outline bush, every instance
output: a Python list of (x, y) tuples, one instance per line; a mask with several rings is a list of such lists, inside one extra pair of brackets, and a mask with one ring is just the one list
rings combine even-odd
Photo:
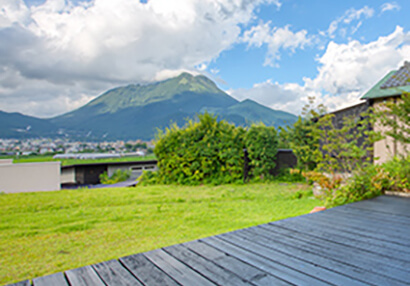
[(269, 178), (271, 177), (270, 172), (274, 169), (275, 165), (275, 161), (277, 153), (278, 142), (277, 133), (274, 127), (268, 127), (262, 124), (257, 125), (252, 125), (246, 133), (244, 141), (245, 141), (245, 146), (248, 152), (250, 161), (251, 173), (255, 178), (258, 177), (262, 179)]
[(283, 169), (280, 169), (278, 174), (274, 177), (274, 180), (278, 182), (294, 182), (292, 183), (301, 182), (306, 182), (306, 180), (302, 173), (299, 169), (285, 168), (281, 168)]
[(395, 158), (381, 165), (369, 165), (355, 172), (353, 176), (348, 179), (345, 184), (340, 183), (338, 186), (328, 189), (326, 194), (323, 198), (326, 206), (330, 207), (367, 199), (375, 197), (382, 194), (387, 191), (406, 192), (410, 192), (410, 156), (404, 159)]
[(331, 207), (368, 199), (381, 195), (384, 191), (388, 190), (389, 184), (388, 178), (381, 166), (369, 165), (367, 167), (362, 169), (349, 178), (345, 184), (340, 183), (338, 187), (334, 189), (324, 197), (324, 202), (326, 207)]
[(101, 184), (114, 184), (120, 182), (125, 181), (130, 178), (131, 172), (128, 170), (121, 170), (119, 169), (114, 172), (111, 177), (108, 177), (108, 176), (107, 172), (105, 172), (99, 176)]
[(210, 184), (220, 184), (237, 182), (242, 180), (243, 172), (243, 150), (244, 146), (243, 141), (245, 130), (223, 121), (218, 121), (217, 118), (206, 113), (198, 116), (199, 122), (189, 121), (184, 128), (180, 128), (176, 125), (171, 126), (163, 133), (158, 134), (154, 152), (158, 160), (158, 164), (159, 170), (155, 173), (145, 173), (142, 178), (143, 183), (154, 183), (169, 184), (173, 183), (187, 185)]
[(199, 121), (188, 121), (184, 127), (180, 128), (175, 124), (158, 134), (154, 152), (158, 160), (158, 171), (154, 173), (150, 172), (144, 173), (140, 181), (144, 184), (177, 184), (188, 185), (211, 184), (215, 185), (233, 183), (242, 183), (244, 167), (244, 148), (247, 148), (250, 161), (251, 173), (256, 177), (269, 178), (269, 172), (275, 165), (274, 161), (277, 151), (278, 140), (275, 128), (262, 125), (254, 125), (247, 130), (241, 127), (237, 127), (223, 120), (219, 121), (212, 115), (206, 113), (198, 116)]
[(405, 158), (401, 158), (395, 157), (391, 160), (387, 162), (382, 165), (387, 177), (388, 177), (390, 183), (389, 190), (399, 192), (410, 192), (410, 154)]

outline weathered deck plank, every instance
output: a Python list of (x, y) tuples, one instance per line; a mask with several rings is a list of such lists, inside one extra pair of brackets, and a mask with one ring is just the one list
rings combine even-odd
[(120, 262), (135, 276), (146, 285), (155, 285), (162, 286), (160, 285), (169, 286), (177, 286), (178, 284), (167, 275), (163, 271), (158, 268), (144, 256), (140, 254), (129, 256), (120, 258)]
[(375, 255), (370, 252), (360, 251), (355, 248), (350, 248), (336, 242), (325, 240), (305, 233), (301, 227), (289, 229), (278, 227), (275, 225), (268, 225), (266, 228), (273, 229), (276, 233), (293, 238), (295, 243), (297, 243), (299, 247), (303, 247), (312, 251), (343, 263), (347, 263), (356, 267), (367, 270), (371, 272), (382, 273), (391, 278), (396, 278), (403, 282), (410, 281), (410, 272), (399, 265), (395, 265), (396, 261), (392, 259), (384, 259), (384, 257)]
[(332, 241), (337, 241), (343, 244), (361, 249), (378, 253), (382, 255), (386, 253), (391, 256), (405, 259), (409, 259), (410, 257), (402, 254), (406, 253), (410, 255), (410, 248), (396, 243), (369, 236), (362, 232), (356, 232), (350, 231), (343, 227), (338, 226), (335, 224), (330, 225), (322, 222), (302, 219), (301, 220), (289, 222), (287, 226), (288, 229), (292, 225), (297, 225), (305, 227), (305, 232), (324, 239)]
[(134, 286), (132, 285), (138, 286), (143, 285), (125, 268), (116, 260), (112, 260), (94, 265), (92, 266), (98, 274), (107, 285), (113, 285)]
[(229, 271), (227, 271), (221, 267), (202, 257), (193, 252), (186, 248), (181, 245), (177, 245), (175, 246), (168, 247), (163, 250), (165, 251), (184, 264), (205, 276), (207, 279), (218, 285), (225, 285), (240, 286), (245, 285), (249, 286), (251, 284), (244, 280), (242, 280), (237, 276)]
[(237, 246), (227, 242), (217, 237), (211, 237), (203, 240), (202, 241), (219, 249), (227, 252), (231, 255), (262, 270), (267, 272), (276, 277), (280, 279), (295, 285), (330, 285), (326, 282), (310, 275), (293, 269), (281, 264), (281, 262), (268, 259), (259, 255), (248, 251)]
[(33, 279), (33, 285), (36, 286), (53, 286), (57, 285), (62, 286), (69, 286), (68, 282), (67, 282), (66, 278), (63, 273), (58, 273), (54, 274), (37, 278)]
[(321, 266), (318, 260), (312, 263), (305, 259), (301, 259), (302, 257), (296, 255), (297, 249), (291, 249), (291, 252), (285, 252), (279, 247), (275, 247), (271, 240), (265, 244), (260, 244), (260, 236), (256, 239), (251, 236), (241, 235), (243, 231), (233, 234), (225, 234), (218, 237), (249, 251), (271, 260), (278, 261), (285, 266), (300, 272), (308, 274), (317, 278), (335, 285), (369, 285), (363, 281), (359, 281)]
[(330, 209), (327, 211), (335, 212), (339, 214), (340, 215), (351, 214), (357, 216), (355, 217), (372, 218), (376, 218), (381, 221), (384, 221), (396, 224), (396, 223), (400, 223), (404, 225), (410, 225), (410, 217), (401, 216), (397, 214), (380, 213), (378, 212), (371, 211), (364, 209), (349, 207), (337, 207)]
[(29, 286), (31, 285), (30, 280), (26, 280), (24, 281), (18, 282), (13, 284), (9, 284), (5, 286)]
[(179, 283), (183, 285), (197, 285), (212, 286), (217, 285), (212, 282), (185, 265), (177, 260), (161, 249), (157, 249), (146, 253), (143, 255), (145, 256), (165, 272)]
[(291, 284), (277, 278), (260, 269), (250, 265), (234, 257), (212, 247), (211, 246), (200, 241), (194, 241), (183, 244), (184, 246), (201, 256), (205, 257), (221, 267), (237, 275), (243, 279), (255, 285), (262, 285), (266, 286), (271, 285), (278, 285), (280, 286), (291, 285)]
[(289, 255), (297, 257), (310, 263), (319, 265), (328, 269), (347, 276), (358, 280), (358, 283), (370, 283), (373, 285), (378, 285), (382, 286), (387, 285), (402, 285), (402, 282), (382, 276), (377, 273), (371, 273), (366, 269), (362, 269), (356, 266), (341, 262), (325, 256), (323, 256), (315, 250), (311, 250), (306, 247), (300, 245), (294, 240), (267, 230), (261, 227), (256, 230), (252, 229), (245, 230), (238, 235), (246, 237), (248, 233), (252, 234), (247, 239), (251, 238), (255, 241), (270, 248), (275, 248)]
[(67, 279), (68, 279), (71, 286), (102, 286), (106, 285), (103, 282), (91, 266), (87, 266), (85, 267), (79, 268), (67, 271), (66, 273)]
[(277, 227), (273, 225), (266, 226), (267, 227), (284, 236), (288, 236), (294, 239), (294, 243), (298, 243), (298, 247), (303, 247), (324, 256), (342, 263), (346, 263), (359, 268), (364, 269), (372, 273), (379, 273), (393, 279), (397, 279), (403, 282), (410, 281), (410, 273), (406, 270), (394, 265), (394, 261), (387, 262), (383, 261), (383, 257), (371, 256), (370, 260), (370, 253), (364, 252), (360, 252), (356, 249), (343, 246), (337, 243), (318, 238), (314, 238), (306, 234), (300, 229), (288, 229)]
[[(236, 285), (240, 286), (257, 285), (364, 285), (410, 285), (410, 207), (410, 198), (380, 196), (374, 199), (355, 203), (316, 213), (279, 221), (155, 250), (68, 271), (33, 279), (33, 286), (68, 285), (96, 285), (163, 285), (167, 286), (188, 285)], [(10, 285), (19, 286), (30, 286), (29, 280)]]

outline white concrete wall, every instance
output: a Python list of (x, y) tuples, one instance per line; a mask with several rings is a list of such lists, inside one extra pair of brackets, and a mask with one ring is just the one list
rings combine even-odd
[(25, 192), (48, 191), (60, 190), (60, 162), (46, 162), (42, 163), (32, 163), (10, 164), (0, 164), (0, 192), (11, 193)]
[(12, 164), (13, 163), (13, 159), (0, 159), (0, 165), (3, 164)]

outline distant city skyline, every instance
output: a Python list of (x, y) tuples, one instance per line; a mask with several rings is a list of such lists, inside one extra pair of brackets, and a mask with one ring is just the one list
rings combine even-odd
[(332, 110), (342, 108), (358, 102), (359, 97), (391, 70), (399, 68), (406, 60), (410, 60), (409, 1), (393, 1), (255, 0), (143, 0), (90, 0), (86, 1), (50, 0), (0, 0), (0, 110), (47, 118), (68, 112), (85, 104), (108, 89), (131, 83), (148, 83), (176, 76), (183, 71), (205, 75), (215, 81), (220, 88), (240, 101), (249, 98), (274, 109), (287, 111), (298, 115), (308, 96), (314, 96)]

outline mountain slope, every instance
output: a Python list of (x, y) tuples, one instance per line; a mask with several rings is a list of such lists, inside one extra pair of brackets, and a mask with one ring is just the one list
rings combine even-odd
[(114, 113), (120, 110), (135, 107), (142, 107), (150, 104), (173, 99), (176, 95), (191, 94), (201, 94), (205, 96), (210, 94), (215, 95), (219, 95), (217, 104), (228, 105), (238, 102), (229, 96), (221, 90), (210, 80), (203, 76), (193, 76), (187, 73), (182, 73), (180, 76), (163, 81), (147, 85), (130, 85), (123, 87), (117, 87), (106, 92), (79, 109), (56, 118), (55, 122), (60, 118), (68, 119), (67, 118), (78, 116), (79, 112), (90, 111), (94, 114)]
[(249, 99), (247, 99), (226, 108), (208, 109), (209, 112), (219, 115), (220, 117), (238, 125), (250, 125), (253, 123), (257, 123), (261, 122), (269, 126), (273, 126), (277, 127), (289, 124), (293, 124), (298, 118), (294, 115), (283, 111), (273, 110), (256, 102)]
[(57, 127), (46, 119), (41, 119), (29, 116), (24, 115), (19, 113), (9, 113), (0, 111), (0, 138), (27, 138), (43, 136), (54, 136), (57, 132)]
[(75, 134), (81, 137), (87, 134), (99, 138), (118, 138), (122, 139), (133, 138), (148, 139), (153, 138), (157, 128), (164, 128), (172, 121), (182, 125), (186, 117), (191, 117), (205, 107), (228, 107), (238, 102), (222, 91), (211, 81), (203, 76), (194, 76), (184, 73), (179, 76), (165, 81), (147, 85), (130, 85), (113, 89), (108, 91), (82, 107), (78, 109), (53, 119), (53, 123), (64, 129), (70, 134)]
[(65, 136), (82, 140), (96, 140), (139, 139), (148, 140), (154, 138), (158, 128), (164, 129), (174, 122), (181, 126), (185, 123), (186, 119), (195, 118), (198, 113), (208, 112), (213, 113), (219, 117), (237, 125), (249, 125), (254, 122), (262, 122), (268, 125), (279, 126), (296, 122), (296, 116), (282, 111), (276, 111), (250, 100), (239, 102), (221, 90), (210, 80), (204, 76), (193, 76), (185, 72), (179, 76), (164, 81), (146, 85), (130, 85), (111, 89), (80, 108), (49, 120), (43, 120), (44, 128), (38, 128), (51, 137), (50, 132), (54, 132), (54, 136), (58, 136), (57, 131)]

